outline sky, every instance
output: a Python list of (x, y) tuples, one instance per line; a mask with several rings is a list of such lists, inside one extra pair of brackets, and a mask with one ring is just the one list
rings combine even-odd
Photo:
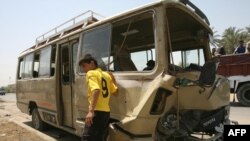
[[(88, 10), (91, 10), (107, 17), (137, 7), (154, 2), (159, 0), (91, 0), (87, 1), (85, 0), (1, 0), (0, 9), (0, 81), (0, 87), (15, 83), (17, 63), (17, 60), (20, 53), (26, 49), (34, 45), (37, 37), (53, 28), (78, 15)], [(250, 0), (190, 0), (206, 14), (210, 22), (210, 26), (215, 28), (214, 29), (219, 32), (216, 34), (222, 34), (225, 29), (229, 27), (245, 28), (245, 27), (250, 25), (250, 19), (247, 13), (249, 12)]]

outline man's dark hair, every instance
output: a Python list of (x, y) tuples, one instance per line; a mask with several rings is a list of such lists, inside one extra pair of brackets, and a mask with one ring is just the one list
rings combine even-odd
[(222, 46), (219, 50), (219, 54), (222, 55), (226, 55), (226, 52), (224, 46)]
[(148, 66), (153, 68), (155, 65), (155, 61), (151, 60), (150, 59), (147, 63), (147, 67)]
[(83, 64), (84, 63), (88, 63), (88, 64), (92, 61), (94, 61), (94, 63), (97, 67), (98, 65), (98, 64), (95, 58), (90, 55), (92, 54), (86, 54), (79, 62), (78, 64), (79, 66)]

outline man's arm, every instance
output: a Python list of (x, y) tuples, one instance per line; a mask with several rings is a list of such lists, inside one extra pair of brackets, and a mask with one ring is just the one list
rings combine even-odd
[(108, 72), (108, 73), (110, 76), (112, 80), (112, 83), (114, 83), (110, 85), (115, 85), (110, 87), (115, 87), (116, 89), (116, 91), (111, 94), (116, 95), (118, 94), (118, 88), (115, 77), (113, 76), (112, 72)]
[(97, 102), (100, 92), (100, 91), (101, 90), (97, 89), (93, 91), (92, 94), (92, 99), (91, 103), (89, 107), (89, 111), (94, 111), (94, 110), (96, 106)]
[(93, 124), (94, 110), (96, 106), (100, 92), (100, 91), (101, 90), (97, 89), (93, 91), (92, 92), (92, 98), (91, 102), (89, 106), (89, 111), (86, 117), (85, 122), (88, 126), (91, 126)]

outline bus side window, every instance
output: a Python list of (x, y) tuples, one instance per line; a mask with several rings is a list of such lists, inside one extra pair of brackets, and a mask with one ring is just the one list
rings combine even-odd
[(148, 50), (147, 48), (144, 50), (143, 50), (131, 53), (131, 59), (132, 59), (134, 63), (135, 61), (135, 66), (137, 67), (138, 71), (150, 71), (154, 69), (155, 65), (155, 49), (153, 48)]
[(51, 67), (51, 45), (48, 46), (42, 49), (41, 50), (40, 58), (39, 58), (40, 60), (39, 67), (38, 71), (39, 77), (49, 77), (50, 75), (51, 69), (50, 71)]
[(29, 79), (33, 77), (33, 66), (32, 68), (33, 64), (34, 58), (33, 60), (34, 56), (34, 53), (30, 53), (32, 54), (27, 54), (29, 55), (25, 56), (24, 62), (24, 66), (22, 78)]
[(121, 71), (136, 71), (137, 69), (134, 63), (131, 59), (130, 53), (129, 53), (126, 45), (122, 46), (118, 45), (115, 45), (114, 48), (117, 53), (116, 55), (117, 57), (115, 62), (116, 70)]
[(147, 61), (151, 60), (155, 60), (155, 52), (148, 54), (147, 55), (147, 51), (153, 50), (155, 49), (154, 20), (153, 15), (155, 14), (151, 12), (144, 12), (146, 13), (139, 14), (120, 21), (114, 22), (112, 28), (112, 38), (111, 46), (112, 44), (111, 53), (114, 57), (114, 67), (115, 71), (143, 71), (143, 70), (146, 66)]
[(18, 75), (18, 79), (22, 79), (23, 77), (23, 75), (24, 71), (23, 73), (24, 69), (24, 62), (22, 57), (19, 61)]
[(50, 76), (54, 76), (55, 70), (55, 68), (51, 68)]
[(67, 62), (63, 64), (63, 82), (69, 82), (69, 62), (68, 64)]
[(56, 51), (56, 46), (54, 46), (52, 47), (51, 60), (51, 66), (50, 64), (51, 67), (50, 72), (50, 76), (54, 76), (55, 70), (55, 65)]
[(68, 46), (64, 47), (62, 49), (62, 79), (63, 83), (68, 83), (70, 80), (70, 68), (69, 64), (70, 66), (69, 61), (70, 61), (69, 58), (69, 50)]
[(33, 71), (33, 78), (37, 78), (38, 77), (38, 73), (40, 60), (40, 51), (38, 52), (36, 52), (34, 58)]

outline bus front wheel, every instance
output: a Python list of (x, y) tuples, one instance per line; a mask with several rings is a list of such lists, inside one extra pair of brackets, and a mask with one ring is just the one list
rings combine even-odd
[(37, 108), (36, 108), (32, 110), (32, 123), (34, 128), (41, 131), (44, 130), (46, 125), (45, 124), (42, 120), (40, 116)]

